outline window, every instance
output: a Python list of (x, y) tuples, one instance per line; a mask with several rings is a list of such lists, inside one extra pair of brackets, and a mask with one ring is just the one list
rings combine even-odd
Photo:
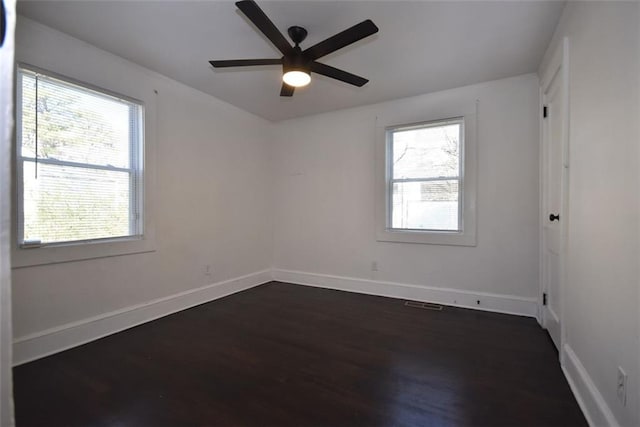
[(28, 248), (139, 239), (143, 237), (144, 217), (143, 176), (143, 155), (144, 113), (142, 103), (47, 73), (21, 67), (18, 71), (17, 122), (17, 187), (18, 191), (17, 238), (19, 247)]
[(388, 150), (387, 163), (390, 189), (392, 195), (389, 199), (390, 229), (405, 230), (460, 231), (462, 227), (461, 220), (461, 196), (460, 154), (464, 135), (463, 131), (464, 123), (462, 119), (456, 119), (410, 126), (394, 127), (387, 130)]
[(383, 119), (377, 126), (378, 137), (377, 208), (377, 228), (376, 237), (378, 241), (472, 246), (476, 245), (475, 234), (475, 112), (464, 113), (464, 109), (452, 108), (439, 108), (439, 110), (459, 113), (434, 120), (419, 121), (413, 124), (399, 125), (391, 122), (402, 118), (404, 113), (413, 120), (420, 112), (398, 113), (394, 117)]

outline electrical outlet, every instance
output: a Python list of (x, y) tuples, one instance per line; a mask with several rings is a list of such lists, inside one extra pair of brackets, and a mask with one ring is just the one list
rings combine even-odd
[(627, 375), (625, 371), (619, 365), (617, 373), (617, 394), (618, 400), (623, 404), (621, 405), (626, 406), (626, 397)]
[(378, 271), (378, 265), (377, 261), (373, 261), (371, 265), (371, 271)]
[(204, 268), (204, 275), (207, 276), (211, 276), (212, 274), (212, 269), (211, 265), (205, 265)]

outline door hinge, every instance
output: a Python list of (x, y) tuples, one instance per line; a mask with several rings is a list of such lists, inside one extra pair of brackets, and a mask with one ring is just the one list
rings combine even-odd
[(547, 106), (543, 106), (543, 118), (547, 118), (548, 114), (548, 108)]
[(543, 306), (546, 306), (547, 304), (547, 294), (545, 293), (543, 293)]

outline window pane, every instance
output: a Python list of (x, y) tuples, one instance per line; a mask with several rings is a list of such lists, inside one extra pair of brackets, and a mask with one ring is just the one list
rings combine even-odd
[[(110, 165), (123, 168), (129, 168), (131, 132), (137, 129), (130, 124), (137, 119), (139, 107), (134, 104), (103, 95), (50, 78), (29, 73), (24, 73), (22, 79), (22, 156), (35, 157), (36, 130), (38, 158), (49, 158), (67, 161), (103, 165)], [(37, 104), (36, 101), (36, 82), (37, 84)]]
[(446, 180), (448, 181), (414, 182), (393, 183), (392, 212), (392, 228), (401, 229), (459, 231), (459, 184), (457, 180)]
[(22, 81), (21, 94), (21, 142), (20, 144), (22, 156), (31, 157), (35, 157), (35, 141), (36, 137), (35, 126), (35, 80), (32, 76), (23, 75)]
[(392, 140), (393, 162), (392, 167), (393, 179), (448, 177), (458, 177), (459, 171), (460, 123), (454, 123), (441, 126), (433, 126), (402, 130), (396, 130), (391, 133)]
[(130, 235), (130, 177), (128, 172), (97, 170), (65, 166), (38, 164), (36, 179), (34, 162), (25, 161), (23, 171), (24, 201), (23, 205), (24, 219), (24, 240), (39, 240), (43, 243), (118, 237)]

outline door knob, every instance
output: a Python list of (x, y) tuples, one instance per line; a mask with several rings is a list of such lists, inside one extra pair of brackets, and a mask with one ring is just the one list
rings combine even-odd
[(559, 214), (550, 214), (549, 216), (549, 220), (552, 221), (557, 220), (558, 222), (560, 218)]

